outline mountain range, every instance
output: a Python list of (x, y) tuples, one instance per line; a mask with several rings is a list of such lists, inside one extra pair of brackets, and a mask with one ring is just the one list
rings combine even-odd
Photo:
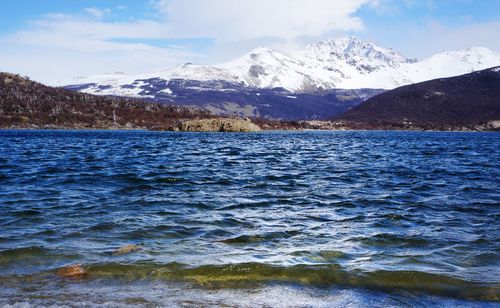
[[(437, 79), (409, 85), (386, 91), (366, 101), (329, 121), (279, 121), (263, 118), (252, 118), (253, 122), (263, 129), (398, 129), (425, 130), (469, 130), (480, 131), (500, 129), (500, 66), (455, 77)], [(248, 119), (216, 119), (213, 114), (198, 109), (147, 102), (135, 99), (93, 95), (72, 91), (58, 87), (49, 87), (14, 74), (0, 72), (0, 128), (66, 128), (89, 129), (125, 129), (188, 130), (192, 129), (226, 131), (232, 127), (238, 131), (253, 125)]]
[(305, 49), (293, 52), (283, 52), (267, 48), (258, 48), (235, 60), (222, 64), (210, 66), (187, 63), (172, 69), (136, 75), (130, 75), (119, 73), (77, 78), (67, 83), (66, 88), (91, 94), (130, 97), (139, 98), (155, 102), (202, 107), (216, 114), (227, 115), (267, 117), (288, 120), (311, 119), (327, 119), (342, 113), (370, 98), (387, 90), (410, 84), (438, 78), (449, 77), (472, 72), (500, 65), (500, 55), (486, 48), (478, 47), (463, 50), (443, 52), (422, 60), (409, 59), (400, 52), (360, 40), (356, 37), (336, 38), (309, 45)]

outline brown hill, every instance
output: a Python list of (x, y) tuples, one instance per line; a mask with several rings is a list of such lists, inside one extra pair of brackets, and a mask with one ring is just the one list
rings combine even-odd
[(49, 87), (20, 76), (8, 73), (0, 73), (0, 128), (72, 128), (121, 129), (168, 129), (176, 125), (179, 119), (206, 118), (211, 116), (206, 112), (190, 108), (150, 103), (135, 100), (98, 96), (70, 91), (62, 88)]
[(493, 128), (499, 124), (495, 121), (500, 120), (500, 66), (456, 77), (438, 79), (402, 87), (383, 93), (372, 98), (335, 119), (363, 125), (368, 128), (412, 128), (435, 129), (460, 129), (467, 128), (472, 129), (480, 127)]

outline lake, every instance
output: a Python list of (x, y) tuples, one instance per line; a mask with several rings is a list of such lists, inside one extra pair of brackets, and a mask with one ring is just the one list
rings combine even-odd
[[(7, 131), (0, 131), (0, 305), (35, 306), (63, 305), (152, 306), (292, 306), (301, 307), (482, 306), (499, 307), (500, 298), (500, 135), (495, 133), (395, 132), (270, 132), (239, 134), (105, 131)], [(84, 277), (67, 278), (56, 275), (58, 268), (79, 263), (88, 271)], [(128, 245), (137, 245), (138, 250), (122, 254), (115, 251)]]

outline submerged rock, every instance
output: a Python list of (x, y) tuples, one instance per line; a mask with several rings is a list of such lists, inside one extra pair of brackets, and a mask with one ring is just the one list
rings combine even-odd
[(137, 251), (141, 249), (141, 247), (137, 245), (128, 245), (123, 247), (122, 247), (118, 249), (113, 252), (113, 255), (120, 255), (130, 253)]
[(69, 277), (82, 276), (86, 274), (86, 270), (79, 264), (75, 264), (77, 265), (73, 265), (67, 266), (62, 268), (57, 271), (57, 275), (64, 277)]
[(262, 130), (259, 126), (253, 123), (248, 119), (241, 119), (219, 118), (214, 119), (208, 119), (188, 120), (180, 122), (177, 128), (181, 131), (190, 132), (256, 132)]

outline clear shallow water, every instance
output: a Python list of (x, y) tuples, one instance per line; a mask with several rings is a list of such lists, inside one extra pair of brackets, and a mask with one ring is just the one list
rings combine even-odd
[[(0, 131), (0, 304), (29, 303), (36, 305), (78, 303), (82, 304), (179, 305), (273, 305), (359, 306), (440, 305), (497, 305), (500, 297), (500, 135), (493, 133), (343, 132), (271, 132), (252, 134), (212, 134), (76, 131)], [(54, 274), (59, 267), (80, 262), (88, 269), (88, 275), (81, 279), (61, 279)], [(141, 245), (141, 251), (123, 255), (112, 254), (116, 249), (129, 244)], [(293, 302), (285, 302), (283, 295), (294, 296)]]

